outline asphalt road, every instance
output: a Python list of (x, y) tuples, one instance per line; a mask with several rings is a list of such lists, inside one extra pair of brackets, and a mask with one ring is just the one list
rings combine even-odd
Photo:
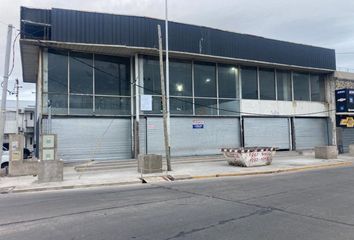
[(153, 240), (166, 239), (269, 239), (320, 239), (354, 239), (354, 167), (346, 167), (326, 170), (250, 177), (239, 177), (157, 184), (146, 184), (137, 186), (94, 189), (58, 191), (37, 193), (7, 194), (0, 195), (0, 239), (37, 239), (149, 239)]

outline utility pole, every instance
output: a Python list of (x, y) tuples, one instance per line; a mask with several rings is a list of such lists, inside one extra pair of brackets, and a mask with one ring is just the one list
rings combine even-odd
[(17, 134), (21, 133), (19, 131), (19, 91), (20, 87), (19, 85), (19, 81), (20, 80), (16, 79), (15, 83), (15, 87), (16, 91), (15, 89), (16, 93), (15, 91), (16, 97), (16, 128), (17, 130), (16, 129)]
[[(169, 141), (170, 143), (170, 97), (169, 78), (169, 40), (168, 35), (169, 37), (168, 26), (168, 0), (165, 0), (165, 41), (166, 63), (166, 94), (167, 114), (167, 128)], [(170, 150), (170, 146), (169, 144), (169, 148)]]
[(1, 163), (3, 148), (2, 150), (3, 145), (4, 131), (5, 125), (6, 109), (6, 105), (8, 86), (9, 70), (10, 58), (10, 54), (12, 39), (12, 31), (13, 27), (10, 23), (10, 25), (8, 25), (7, 40), (5, 55), (4, 73), (3, 80), (2, 85), (1, 83), (2, 89), (1, 107), (0, 116), (0, 161)]
[(170, 155), (170, 149), (168, 132), (167, 125), (167, 111), (166, 96), (165, 81), (164, 77), (163, 60), (162, 44), (161, 27), (162, 26), (158, 25), (158, 29), (159, 49), (160, 71), (161, 87), (162, 98), (163, 112), (163, 118), (164, 138), (166, 156), (167, 170), (167, 171), (171, 171), (172, 170), (171, 166)]

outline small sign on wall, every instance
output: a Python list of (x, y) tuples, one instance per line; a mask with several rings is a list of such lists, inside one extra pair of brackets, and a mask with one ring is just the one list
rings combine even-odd
[(193, 120), (192, 123), (192, 128), (195, 129), (204, 129), (205, 123), (203, 120)]
[(150, 95), (141, 95), (140, 98), (140, 105), (141, 111), (152, 111), (152, 96)]

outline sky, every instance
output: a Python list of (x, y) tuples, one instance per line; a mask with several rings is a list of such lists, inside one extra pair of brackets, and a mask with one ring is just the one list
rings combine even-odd
[[(337, 68), (354, 72), (354, 0), (348, 0), (217, 0), (168, 0), (169, 12), (169, 20), (205, 26), (236, 32), (256, 35), (269, 38), (329, 48), (336, 50)], [(164, 18), (165, 0), (42, 0), (0, 0), (0, 74), (2, 78), (4, 71), (4, 59), (6, 42), (7, 24), (13, 24), (17, 29), (20, 25), (20, 6), (39, 8), (60, 8), (142, 16), (157, 18)], [(15, 45), (15, 59), (14, 70), (9, 82), (9, 90), (13, 89), (15, 78), (19, 79), (21, 83), (20, 99), (29, 100), (34, 100), (35, 84), (22, 83), (22, 74), (18, 40)], [(13, 95), (8, 99), (14, 99)]]

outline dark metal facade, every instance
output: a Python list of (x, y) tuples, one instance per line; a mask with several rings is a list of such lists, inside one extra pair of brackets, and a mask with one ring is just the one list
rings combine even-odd
[[(336, 69), (335, 52), (333, 49), (329, 49), (275, 40), (244, 34), (236, 33), (192, 25), (169, 22), (170, 50), (174, 51), (246, 60), (267, 62), (281, 64), (313, 68), (318, 68), (332, 70)], [(128, 16), (98, 13), (59, 9), (45, 10), (37, 10), (22, 8), (21, 15), (23, 21), (29, 19), (46, 22), (50, 21), (51, 27), (51, 40), (63, 42), (84, 43), (118, 45), (122, 45), (134, 47), (157, 48), (157, 24), (163, 25), (165, 21), (144, 17)]]

